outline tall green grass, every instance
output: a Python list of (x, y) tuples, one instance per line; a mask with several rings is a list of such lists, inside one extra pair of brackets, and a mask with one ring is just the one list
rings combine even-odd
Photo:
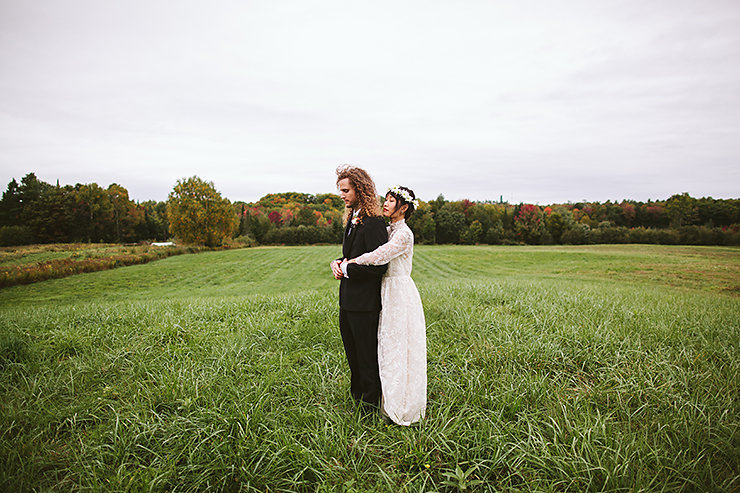
[[(174, 257), (154, 263), (0, 290), (0, 486), (3, 490), (228, 491), (731, 491), (740, 487), (740, 301), (732, 287), (738, 278), (738, 250), (625, 247), (556, 248), (437, 247), (417, 248), (414, 276), (421, 292), (427, 319), (429, 402), (426, 419), (418, 426), (403, 429), (357, 411), (348, 393), (348, 374), (337, 327), (337, 285), (329, 275), (328, 262), (338, 251), (333, 247), (264, 248)], [(681, 278), (688, 269), (712, 275)]]

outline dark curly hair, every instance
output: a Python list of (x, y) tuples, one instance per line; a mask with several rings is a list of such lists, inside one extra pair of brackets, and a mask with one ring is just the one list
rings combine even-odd
[[(404, 204), (408, 206), (407, 210), (405, 212), (404, 218), (408, 219), (415, 210), (414, 204), (412, 202), (408, 202), (401, 194), (393, 192), (392, 189), (389, 189), (386, 196), (390, 195), (394, 197), (396, 201), (396, 210)], [(406, 191), (411, 196), (412, 200), (416, 199), (416, 195), (409, 187), (399, 186), (395, 188), (397, 188)]]
[[(337, 178), (336, 182), (338, 186), (340, 180), (347, 178), (354, 189), (357, 196), (360, 222), (366, 217), (376, 217), (381, 215), (381, 209), (374, 182), (368, 173), (361, 168), (346, 164), (339, 166), (336, 170)], [(344, 217), (344, 224), (351, 217), (355, 210), (354, 208), (347, 208)]]

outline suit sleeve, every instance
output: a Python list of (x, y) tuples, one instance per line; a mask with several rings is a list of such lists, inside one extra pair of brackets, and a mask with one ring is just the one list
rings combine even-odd
[[(367, 251), (373, 251), (388, 241), (388, 236), (386, 228), (383, 221), (377, 218), (373, 218), (367, 221), (365, 235), (366, 245)], [(347, 273), (350, 278), (381, 278), (387, 269), (387, 264), (374, 266), (372, 265), (361, 265), (353, 263), (347, 266)]]

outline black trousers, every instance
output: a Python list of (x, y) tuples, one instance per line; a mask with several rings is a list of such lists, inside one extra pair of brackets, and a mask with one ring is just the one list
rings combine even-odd
[(377, 354), (379, 311), (347, 311), (340, 308), (340, 329), (345, 351), (351, 374), (351, 393), (355, 400), (368, 404), (378, 405), (381, 394), (381, 385), (379, 375)]

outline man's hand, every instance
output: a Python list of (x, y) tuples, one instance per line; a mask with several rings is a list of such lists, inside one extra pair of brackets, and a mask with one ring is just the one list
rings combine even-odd
[(341, 279), (344, 277), (340, 266), (342, 261), (336, 260), (332, 261), (330, 265), (335, 279)]

